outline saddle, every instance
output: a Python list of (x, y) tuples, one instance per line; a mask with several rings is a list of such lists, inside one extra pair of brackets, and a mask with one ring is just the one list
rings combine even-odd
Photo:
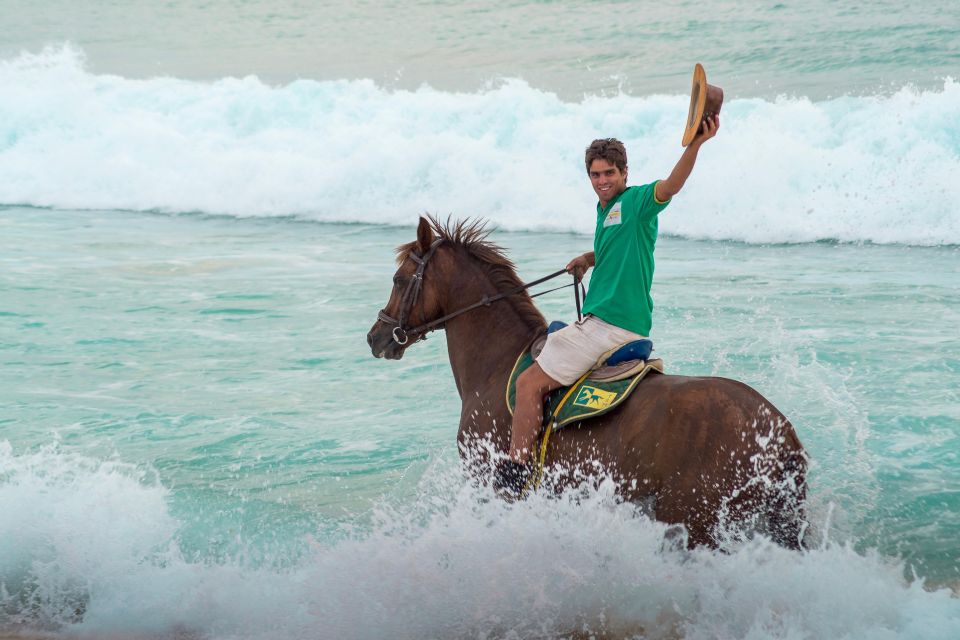
[[(600, 357), (594, 367), (572, 385), (555, 390), (545, 398), (543, 424), (552, 426), (552, 432), (570, 424), (608, 413), (618, 407), (650, 372), (663, 373), (663, 360), (650, 358), (653, 347), (652, 341), (644, 339), (618, 346)], [(512, 415), (516, 398), (516, 380), (522, 372), (532, 365), (543, 348), (549, 334), (566, 326), (563, 322), (555, 321), (550, 324), (546, 333), (536, 338), (518, 358), (509, 377), (506, 392), (507, 405)]]

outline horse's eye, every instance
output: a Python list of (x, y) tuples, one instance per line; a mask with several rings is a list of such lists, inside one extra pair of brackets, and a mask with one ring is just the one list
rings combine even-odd
[(395, 286), (399, 286), (402, 284), (403, 278), (400, 274), (395, 274), (393, 277), (393, 282)]

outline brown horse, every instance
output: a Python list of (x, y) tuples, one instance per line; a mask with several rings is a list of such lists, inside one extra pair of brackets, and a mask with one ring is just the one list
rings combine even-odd
[[(656, 520), (686, 525), (689, 545), (716, 545), (730, 532), (761, 530), (786, 547), (799, 548), (803, 536), (806, 456), (791, 424), (770, 402), (745, 384), (724, 378), (650, 374), (623, 405), (611, 413), (560, 430), (550, 438), (546, 465), (559, 470), (554, 486), (557, 491), (599, 468), (615, 479), (622, 498), (651, 507)], [(367, 337), (374, 356), (401, 359), (406, 348), (435, 328), (445, 328), (451, 367), (462, 403), (458, 440), (460, 453), (472, 472), (485, 482), (490, 470), (489, 450), (506, 452), (510, 441), (511, 417), (505, 402), (505, 386), (516, 357), (547, 327), (543, 317), (524, 290), (512, 264), (499, 247), (487, 241), (488, 230), (479, 222), (442, 223), (421, 219), (415, 241), (398, 248), (398, 268), (390, 298)]]

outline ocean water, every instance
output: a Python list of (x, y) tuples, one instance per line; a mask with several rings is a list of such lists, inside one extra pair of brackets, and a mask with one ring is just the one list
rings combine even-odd
[[(895, 3), (538, 3), (53, 2), (0, 2), (0, 367), (0, 632), (87, 638), (957, 638), (960, 632), (960, 195), (960, 9), (952, 1), (907, 8)], [(704, 147), (692, 178), (660, 220), (653, 338), (671, 373), (733, 377), (758, 389), (791, 419), (810, 455), (810, 550), (792, 554), (758, 538), (721, 551), (676, 549), (665, 527), (617, 500), (608, 482), (560, 497), (506, 505), (464, 482), (455, 445), (460, 406), (440, 332), (395, 363), (372, 359), (364, 337), (389, 293), (394, 247), (412, 239), (419, 213), (485, 218), (525, 280), (551, 272), (590, 247), (594, 198), (582, 169), (582, 149), (595, 137), (616, 135), (628, 144), (632, 183), (664, 177), (678, 157), (690, 70), (697, 60), (726, 92), (720, 135)], [(568, 319), (575, 313), (567, 291), (537, 298), (546, 317)]]

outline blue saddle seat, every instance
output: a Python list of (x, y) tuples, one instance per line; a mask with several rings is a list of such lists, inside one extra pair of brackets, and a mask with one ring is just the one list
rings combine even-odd
[(648, 339), (642, 339), (627, 343), (615, 351), (607, 360), (605, 364), (608, 366), (616, 365), (627, 361), (640, 359), (645, 361), (649, 360), (653, 347), (652, 341)]
[[(651, 340), (647, 339), (642, 339), (636, 341), (630, 342), (617, 349), (606, 361), (606, 365), (610, 366), (622, 363), (627, 361), (640, 359), (645, 361), (649, 359), (653, 349), (653, 344)], [(549, 334), (568, 326), (564, 321), (555, 320), (548, 325), (547, 332)]]
[(547, 329), (547, 333), (550, 334), (563, 328), (568, 324), (562, 321), (556, 320), (549, 324)]

